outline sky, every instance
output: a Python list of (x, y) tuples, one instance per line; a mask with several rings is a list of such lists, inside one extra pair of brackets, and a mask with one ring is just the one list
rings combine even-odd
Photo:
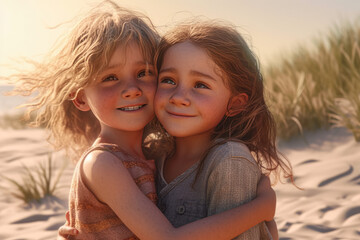
[[(162, 31), (172, 24), (193, 16), (204, 16), (211, 19), (220, 19), (228, 21), (236, 25), (252, 47), (253, 51), (257, 54), (262, 64), (266, 65), (279, 56), (292, 51), (300, 45), (309, 44), (313, 39), (325, 34), (336, 24), (348, 21), (360, 20), (360, 0), (195, 0), (114, 0), (121, 5), (142, 12), (150, 17), (156, 26)], [(5, 75), (11, 73), (9, 66), (17, 59), (23, 57), (40, 60), (54, 44), (57, 38), (71, 26), (69, 22), (77, 16), (102, 1), (95, 0), (0, 0), (0, 75)]]

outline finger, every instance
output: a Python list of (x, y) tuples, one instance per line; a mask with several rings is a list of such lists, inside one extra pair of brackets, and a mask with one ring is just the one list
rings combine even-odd
[(67, 223), (70, 223), (70, 215), (68, 210), (66, 213), (66, 215), (65, 213)]
[(75, 236), (78, 234), (78, 231), (74, 228), (67, 226), (62, 226), (58, 229), (60, 230), (58, 231), (60, 236), (67, 238), (68, 235)]

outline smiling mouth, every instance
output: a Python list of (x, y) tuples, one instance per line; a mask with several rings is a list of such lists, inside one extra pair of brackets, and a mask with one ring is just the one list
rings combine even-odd
[(141, 105), (133, 106), (118, 108), (118, 109), (122, 111), (136, 111), (144, 107), (145, 106), (147, 105), (145, 104)]
[(194, 115), (185, 114), (181, 113), (168, 112), (168, 114), (169, 114), (176, 117), (194, 117)]

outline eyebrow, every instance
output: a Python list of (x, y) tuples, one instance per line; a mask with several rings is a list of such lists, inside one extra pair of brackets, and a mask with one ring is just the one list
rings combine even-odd
[[(105, 68), (102, 72), (103, 72), (117, 68), (125, 64), (123, 63), (118, 63), (116, 64), (110, 65)], [(154, 65), (149, 63), (148, 63), (144, 61), (138, 61), (134, 63), (139, 66), (142, 65), (146, 65), (151, 67)]]
[[(210, 75), (203, 73), (199, 71), (193, 70), (191, 70), (190, 73), (190, 75), (201, 77), (204, 77), (214, 81), (216, 81), (216, 79)], [(159, 73), (160, 74), (164, 72), (171, 73), (175, 73), (177, 72), (175, 68), (173, 68), (169, 67), (171, 68), (161, 69)]]
[(214, 81), (216, 81), (216, 79), (212, 77), (212, 76), (198, 71), (192, 70), (191, 69), (190, 74), (195, 76), (204, 77)]

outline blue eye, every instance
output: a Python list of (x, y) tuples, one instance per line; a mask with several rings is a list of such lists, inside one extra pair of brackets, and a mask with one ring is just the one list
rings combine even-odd
[(210, 89), (206, 84), (202, 83), (196, 83), (195, 86), (195, 88), (199, 88)]
[(175, 83), (172, 79), (168, 78), (165, 78), (160, 81), (162, 83), (168, 84), (175, 85)]
[(109, 75), (111, 76), (106, 77), (101, 81), (103, 82), (116, 81), (119, 79), (115, 76), (113, 75)]

